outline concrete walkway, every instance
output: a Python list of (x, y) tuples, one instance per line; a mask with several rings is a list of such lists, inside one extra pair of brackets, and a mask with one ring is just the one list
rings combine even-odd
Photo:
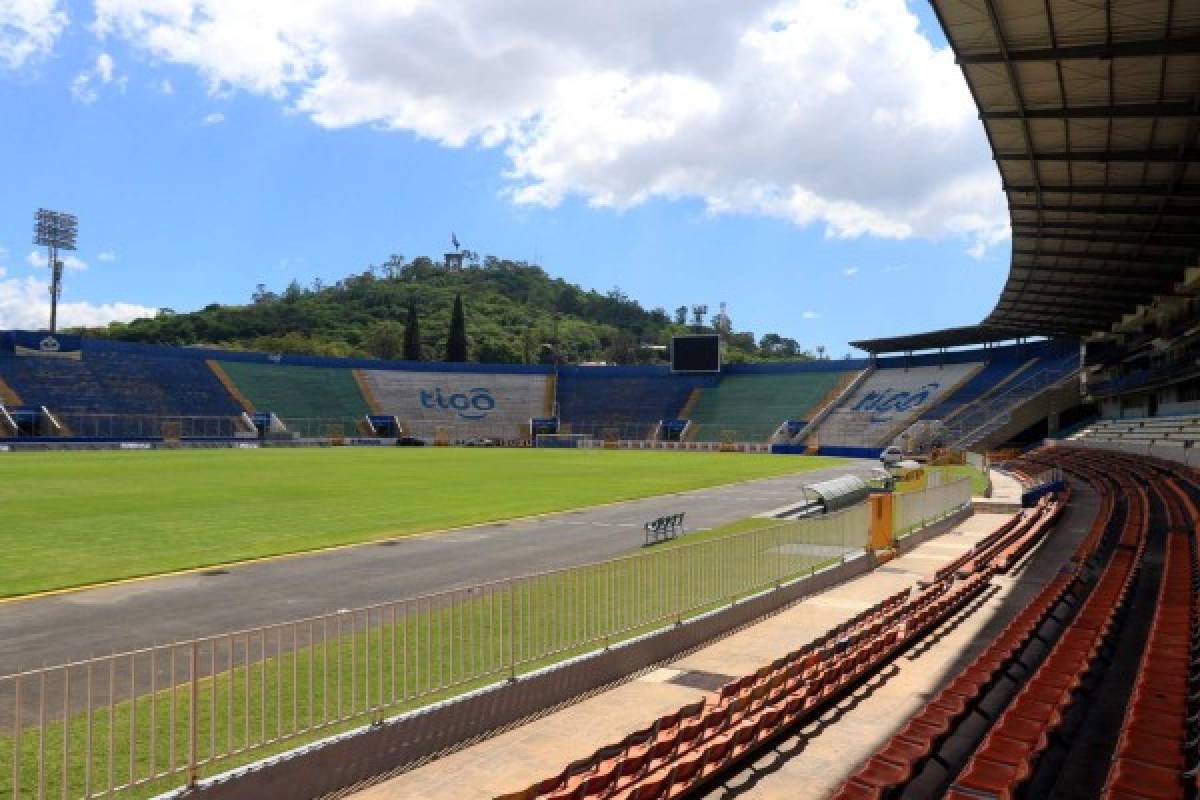
[(986, 499), (978, 499), (975, 507), (998, 513), (1012, 513), (1021, 508), (1023, 489), (1020, 483), (1010, 475), (994, 470), (989, 470), (989, 477), (992, 488), (991, 496)]
[[(978, 514), (954, 529), (871, 573), (813, 597), (755, 625), (620, 686), (355, 794), (358, 800), (441, 800), (489, 797), (521, 789), (684, 704), (700, 699), (730, 678), (752, 672), (903, 587), (914, 584), (997, 528), (1008, 515)], [(961, 662), (983, 646), (1063, 564), (1086, 531), (1092, 517), (1083, 509), (1068, 515), (1053, 536), (1036, 551), (1020, 574), (995, 580), (996, 587), (969, 613), (949, 623), (916, 649), (888, 667), (839, 707), (712, 793), (711, 797), (824, 798), (931, 694)]]

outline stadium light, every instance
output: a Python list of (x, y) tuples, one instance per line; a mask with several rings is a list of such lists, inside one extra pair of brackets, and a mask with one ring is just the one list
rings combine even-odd
[(76, 249), (78, 226), (77, 217), (72, 214), (39, 208), (35, 216), (34, 245), (47, 247), (48, 260), (47, 264), (52, 274), (50, 290), (51, 300), (50, 325), (49, 329), (52, 334), (56, 332), (57, 318), (57, 305), (61, 292), (63, 264), (58, 258), (59, 249), (72, 251)]

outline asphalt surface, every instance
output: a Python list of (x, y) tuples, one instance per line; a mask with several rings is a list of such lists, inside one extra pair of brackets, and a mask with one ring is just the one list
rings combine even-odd
[(256, 627), (562, 567), (601, 560), (636, 551), (643, 543), (642, 523), (657, 516), (684, 511), (688, 530), (711, 528), (800, 500), (800, 486), (846, 473), (867, 473), (878, 462), (858, 460), (839, 467), (627, 502), (604, 507), (442, 533), (400, 538), (393, 541), (229, 567), (209, 575), (195, 572), (0, 604), (0, 675), (153, 645)]

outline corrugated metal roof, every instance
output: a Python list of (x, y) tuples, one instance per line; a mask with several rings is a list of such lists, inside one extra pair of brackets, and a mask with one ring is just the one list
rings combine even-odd
[(1012, 267), (1001, 297), (982, 325), (1030, 334), (1084, 334), (1102, 330), (1155, 297), (1172, 293), (1187, 267), (1198, 264), (1200, 240), (1200, 2), (1194, 0), (931, 0), (978, 106), (1008, 197), (1013, 233)]

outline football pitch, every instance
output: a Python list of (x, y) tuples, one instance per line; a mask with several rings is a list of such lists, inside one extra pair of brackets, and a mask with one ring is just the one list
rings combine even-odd
[(373, 448), (281, 449), (18, 453), (0, 457), (0, 508), (4, 508), (5, 556), (0, 563), (0, 596), (11, 596), (437, 530), (835, 466), (839, 458), (643, 451)]

